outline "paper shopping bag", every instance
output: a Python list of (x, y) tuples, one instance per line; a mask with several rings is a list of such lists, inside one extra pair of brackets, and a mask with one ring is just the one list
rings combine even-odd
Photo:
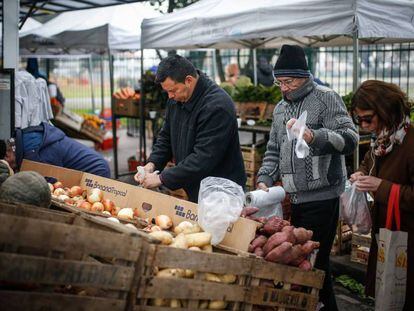
[[(380, 228), (378, 244), (377, 269), (376, 272), (376, 290), (375, 311), (393, 311), (402, 310), (404, 306), (406, 291), (407, 265), (407, 244), (408, 236), (407, 232), (400, 231), (399, 195), (400, 190), (400, 186), (393, 184), (389, 199), (387, 213), (387, 220), (385, 228)], [(392, 226), (393, 212), (394, 210), (397, 231), (391, 231)]]

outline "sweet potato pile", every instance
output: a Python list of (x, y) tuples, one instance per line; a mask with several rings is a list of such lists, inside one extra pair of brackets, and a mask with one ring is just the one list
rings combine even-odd
[(265, 260), (286, 265), (296, 266), (304, 270), (310, 270), (312, 267), (309, 258), (314, 249), (319, 248), (319, 243), (311, 240), (313, 232), (302, 227), (296, 228), (289, 223), (289, 221), (281, 219), (275, 216), (268, 218), (263, 217), (257, 218), (253, 215), (259, 210), (254, 207), (247, 207), (242, 211), (242, 216), (259, 222), (263, 225), (258, 230), (255, 239), (250, 242), (249, 251), (260, 257), (264, 257)]

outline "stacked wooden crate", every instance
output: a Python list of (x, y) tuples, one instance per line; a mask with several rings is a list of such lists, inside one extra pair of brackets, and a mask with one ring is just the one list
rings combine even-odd
[[(318, 293), (323, 284), (324, 273), (318, 270), (304, 271), (294, 267), (275, 264), (242, 252), (237, 255), (225, 253), (214, 253), (175, 248), (159, 244), (144, 233), (131, 230), (123, 225), (111, 223), (94, 216), (54, 211), (37, 207), (0, 203), (0, 299), (2, 310), (140, 310), (171, 310), (178, 307), (182, 310), (216, 309), (229, 310), (250, 310), (259, 308), (276, 307), (280, 310), (315, 310), (318, 300)], [(172, 270), (168, 276), (160, 275), (159, 270)]]
[(89, 220), (94, 216), (82, 216), (64, 212), (55, 211), (38, 207), (0, 203), (0, 284), (0, 304), (3, 310), (125, 310), (127, 306), (127, 299), (134, 285), (135, 266), (140, 256), (143, 239), (126, 227), (124, 233), (121, 224), (119, 233), (109, 227), (112, 225), (102, 226)]
[[(318, 293), (323, 284), (324, 273), (318, 270), (306, 271), (293, 267), (267, 262), (261, 258), (238, 256), (226, 254), (212, 253), (182, 249), (161, 245), (148, 244), (143, 252), (147, 254), (139, 272), (139, 283), (135, 308), (139, 310), (183, 310), (217, 309), (224, 310), (266, 310), (271, 309), (276, 310), (315, 310), (318, 302)], [(158, 272), (163, 271), (169, 272), (164, 274)]]
[(259, 169), (260, 169), (262, 161), (262, 156), (259, 152), (258, 145), (253, 145), (249, 146), (241, 146), (241, 149), (245, 167), (247, 178), (246, 185), (249, 190), (254, 190), (256, 186), (256, 177)]
[(364, 234), (353, 233), (352, 236), (351, 258), (350, 261), (355, 262), (360, 263), (366, 265), (368, 264), (369, 251), (371, 243), (371, 236), (370, 234), (362, 235)]

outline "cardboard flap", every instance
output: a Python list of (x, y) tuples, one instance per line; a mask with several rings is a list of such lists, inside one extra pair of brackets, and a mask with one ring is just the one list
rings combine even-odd
[(80, 183), (83, 173), (79, 171), (60, 167), (47, 164), (39, 162), (32, 161), (24, 159), (21, 166), (21, 171), (35, 171), (45, 177), (53, 177), (62, 182), (65, 187), (71, 187), (75, 185), (80, 185)]

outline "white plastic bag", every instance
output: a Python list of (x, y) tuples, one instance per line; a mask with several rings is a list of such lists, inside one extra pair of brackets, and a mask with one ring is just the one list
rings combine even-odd
[(217, 245), (224, 239), (227, 229), (232, 223), (236, 222), (240, 215), (243, 207), (244, 199), (244, 193), (242, 187), (234, 182), (227, 179), (216, 177), (207, 177), (201, 181), (198, 202), (198, 222), (203, 230), (212, 234), (212, 245)]
[(353, 232), (364, 234), (366, 234), (370, 232), (372, 224), (370, 212), (367, 202), (366, 193), (356, 190), (356, 183), (350, 184), (348, 180), (346, 184), (345, 190), (340, 197), (340, 218), (349, 225), (352, 226)]
[[(307, 111), (304, 111), (296, 121), (292, 127), (290, 128), (286, 127), (288, 140), (291, 141), (296, 138), (297, 139), (295, 147), (295, 152), (297, 157), (300, 158), (304, 158), (309, 155), (309, 147), (303, 138), (303, 137), (306, 127)], [(288, 124), (290, 121), (289, 119)]]

